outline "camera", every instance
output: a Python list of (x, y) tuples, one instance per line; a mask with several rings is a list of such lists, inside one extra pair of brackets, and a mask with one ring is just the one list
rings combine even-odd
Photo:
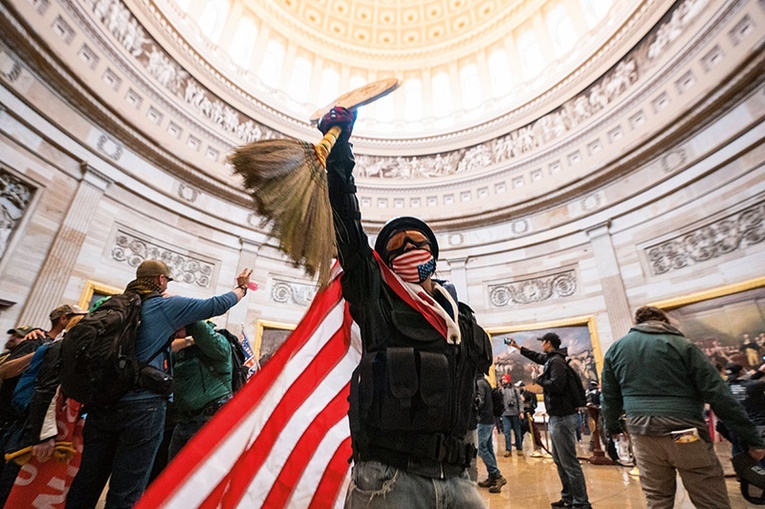
[(506, 338), (505, 337), (504, 342), (507, 345), (511, 345), (513, 343), (513, 339), (511, 338)]

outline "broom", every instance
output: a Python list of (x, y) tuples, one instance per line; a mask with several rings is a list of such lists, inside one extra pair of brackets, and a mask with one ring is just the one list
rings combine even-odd
[(291, 259), (295, 266), (302, 266), (311, 278), (318, 274), (318, 283), (323, 290), (328, 283), (333, 259), (336, 255), (336, 242), (329, 196), (326, 169), (326, 159), (342, 131), (341, 127), (333, 125), (316, 145), (296, 140), (267, 140), (255, 142), (237, 149), (229, 159), (237, 173), (243, 177), (245, 185), (254, 200), (257, 213), (264, 218), (263, 223), (273, 222), (272, 235), (279, 240), (279, 248)]

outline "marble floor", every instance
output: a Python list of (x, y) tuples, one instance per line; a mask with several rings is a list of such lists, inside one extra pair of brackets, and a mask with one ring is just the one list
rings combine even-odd
[[(536, 458), (530, 456), (532, 451), (529, 443), (525, 444), (524, 455), (517, 455), (514, 450), (512, 457), (503, 457), (504, 449), (504, 437), (495, 434), (495, 447), (498, 451), (497, 457), (499, 469), (508, 481), (499, 494), (490, 494), (487, 489), (479, 488), (488, 509), (548, 509), (550, 502), (560, 499), (560, 484), (558, 480), (557, 471), (551, 457)], [(578, 456), (583, 459), (582, 465), (587, 483), (589, 499), (594, 509), (644, 509), (646, 505), (640, 486), (638, 477), (630, 474), (631, 469), (620, 466), (595, 466), (584, 460), (592, 455), (589, 450), (589, 436), (585, 436), (583, 441), (578, 446)], [(726, 478), (732, 509), (743, 509), (759, 507), (746, 502), (740, 493), (738, 484), (732, 476)], [(678, 491), (675, 504), (675, 509), (690, 509), (694, 508), (678, 477)], [(716, 449), (726, 472), (731, 474), (729, 443), (718, 443)], [(479, 480), (486, 478), (486, 470), (479, 458), (478, 463)], [(502, 444), (501, 448), (497, 447), (498, 442)]]

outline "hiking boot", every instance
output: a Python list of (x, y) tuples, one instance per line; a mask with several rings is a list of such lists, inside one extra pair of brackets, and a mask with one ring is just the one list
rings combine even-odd
[(510, 457), (512, 454), (513, 453), (509, 450), (506, 450), (504, 453), (504, 457)]
[(496, 479), (491, 475), (490, 475), (483, 481), (479, 481), (477, 484), (479, 487), (486, 488), (492, 487)]
[(551, 503), (551, 507), (554, 508), (567, 508), (571, 507), (571, 503), (565, 501), (561, 499), (561, 500)]
[(490, 494), (491, 493), (500, 493), (503, 485), (507, 484), (507, 480), (500, 474), (499, 476), (495, 478), (494, 483), (489, 489)]

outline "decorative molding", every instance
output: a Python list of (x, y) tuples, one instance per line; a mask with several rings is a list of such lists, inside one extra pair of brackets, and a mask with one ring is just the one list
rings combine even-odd
[(5, 169), (0, 168), (0, 259), (2, 259), (7, 249), (11, 238), (21, 221), (29, 205), (34, 192), (34, 188), (13, 175)]
[(14, 82), (20, 74), (21, 70), (21, 66), (10, 54), (5, 51), (0, 50), (0, 74), (10, 82)]
[(152, 259), (160, 260), (166, 263), (170, 269), (173, 277), (176, 281), (204, 288), (210, 288), (215, 267), (214, 263), (195, 257), (187, 253), (183, 253), (158, 244), (154, 241), (142, 238), (132, 233), (119, 229), (114, 239), (110, 254), (112, 259), (134, 268), (145, 260)]
[(761, 202), (741, 211), (644, 249), (653, 275), (659, 275), (711, 260), (751, 245), (757, 244), (765, 240), (765, 202)]
[(556, 298), (564, 298), (574, 295), (577, 290), (576, 274), (574, 268), (560, 272), (517, 281), (488, 286), (490, 302), (495, 307), (503, 307), (512, 304), (528, 304)]
[(285, 304), (286, 303), (293, 303), (304, 307), (309, 305), (315, 296), (317, 289), (315, 285), (311, 285), (285, 281), (281, 280), (274, 280), (271, 291), (271, 297), (274, 302)]
[(187, 184), (182, 182), (178, 189), (178, 195), (184, 200), (190, 203), (194, 203), (197, 199), (200, 194), (201, 194), (199, 190)]
[(110, 137), (106, 135), (102, 134), (99, 138), (97, 145), (97, 148), (102, 152), (111, 158), (115, 161), (118, 161), (123, 153), (123, 149), (122, 145)]

